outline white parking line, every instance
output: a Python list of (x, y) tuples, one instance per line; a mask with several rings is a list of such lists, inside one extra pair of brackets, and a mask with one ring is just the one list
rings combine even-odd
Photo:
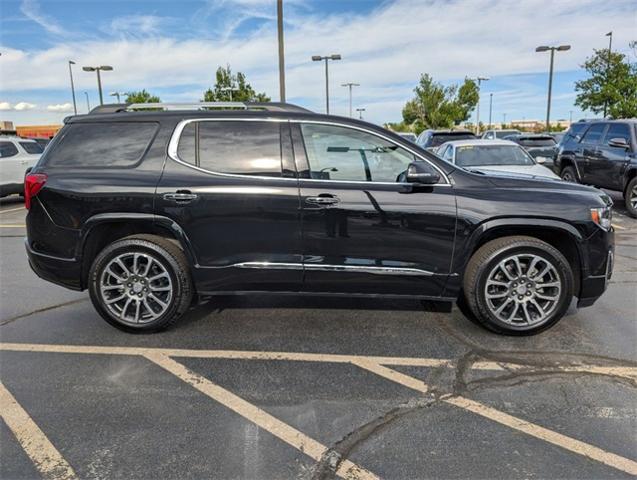
[(41, 430), (0, 381), (0, 415), (13, 433), (25, 452), (43, 477), (47, 479), (53, 479), (68, 480), (77, 478), (75, 472)]
[[(154, 353), (146, 353), (144, 357), (176, 376), (204, 394), (247, 419), (318, 462), (327, 451), (327, 447), (238, 396), (214, 383), (208, 379), (189, 370), (182, 364), (162, 354)], [(379, 479), (376, 475), (346, 459), (340, 465), (336, 473), (344, 479)]]
[(25, 211), (26, 213), (26, 210), (24, 206), (16, 208), (1, 210), (0, 209), (0, 214), (5, 213), (13, 212), (18, 211)]

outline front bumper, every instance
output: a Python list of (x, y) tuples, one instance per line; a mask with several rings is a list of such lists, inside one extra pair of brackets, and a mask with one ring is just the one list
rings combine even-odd
[(591, 262), (589, 270), (582, 276), (577, 306), (581, 308), (593, 305), (598, 298), (604, 293), (612, 276), (614, 264), (614, 233), (611, 229), (611, 232), (604, 232), (593, 235), (589, 240), (589, 254), (597, 258), (601, 257), (604, 261)]
[(61, 258), (43, 254), (35, 251), (31, 248), (27, 239), (25, 239), (25, 246), (30, 267), (40, 278), (73, 290), (82, 290), (81, 285), (81, 263), (74, 259)]

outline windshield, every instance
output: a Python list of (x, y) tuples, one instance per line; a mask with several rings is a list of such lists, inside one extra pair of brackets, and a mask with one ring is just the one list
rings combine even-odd
[(435, 147), (439, 146), (448, 141), (460, 140), (471, 139), (475, 139), (476, 137), (474, 134), (467, 132), (468, 133), (463, 132), (459, 133), (434, 134), (431, 139), (429, 147)]
[(533, 159), (520, 147), (516, 145), (469, 145), (467, 146), (460, 146), (456, 148), (456, 164), (463, 167), (474, 166), (507, 165), (535, 165)]
[(518, 134), (520, 133), (519, 131), (515, 130), (502, 130), (498, 131), (495, 131), (495, 137), (499, 139), (501, 139), (507, 136)]
[(39, 154), (43, 153), (43, 147), (36, 142), (35, 141), (29, 142), (22, 142), (21, 140), (20, 144), (28, 154)]
[(555, 145), (556, 141), (552, 138), (530, 138), (526, 139), (520, 139), (519, 144), (525, 147), (550, 147)]

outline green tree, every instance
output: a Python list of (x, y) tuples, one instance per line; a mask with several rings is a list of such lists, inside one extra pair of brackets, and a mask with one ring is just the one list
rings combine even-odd
[(159, 97), (151, 94), (144, 89), (140, 91), (135, 91), (127, 93), (127, 96), (125, 100), (126, 103), (160, 103), (161, 101)]
[(209, 89), (204, 92), (204, 97), (202, 101), (211, 102), (237, 101), (246, 102), (269, 102), (271, 99), (264, 93), (256, 93), (252, 86), (247, 82), (245, 74), (241, 72), (233, 74), (229, 65), (225, 67), (219, 67), (216, 72), (216, 82), (214, 87)]
[(608, 48), (599, 50), (594, 50), (594, 54), (586, 60), (582, 66), (588, 74), (589, 78), (575, 82), (575, 89), (578, 93), (575, 101), (575, 105), (598, 114), (603, 113), (605, 106), (608, 115), (612, 118), (631, 118), (637, 116), (637, 63), (631, 63), (624, 54), (617, 52), (609, 53)]
[(472, 80), (466, 79), (460, 87), (453, 85), (445, 87), (427, 74), (422, 74), (418, 86), (414, 89), (415, 97), (406, 103), (402, 111), (404, 123), (410, 125), (412, 130), (417, 133), (428, 128), (450, 128), (468, 119), (478, 103), (478, 91), (476, 83)]

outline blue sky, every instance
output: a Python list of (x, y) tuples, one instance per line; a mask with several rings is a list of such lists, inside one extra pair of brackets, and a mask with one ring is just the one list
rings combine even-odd
[[(428, 73), (445, 84), (461, 82), (465, 76), (486, 76), (492, 78), (482, 86), (481, 120), (488, 121), (489, 94), (493, 92), (493, 120), (542, 119), (545, 114), (549, 55), (533, 52), (539, 44), (572, 44), (572, 50), (556, 54), (552, 119), (588, 116), (574, 106), (574, 83), (584, 75), (579, 66), (594, 48), (607, 47), (606, 31), (614, 31), (613, 48), (635, 58), (627, 43), (637, 37), (637, 8), (634, 0), (387, 0), (284, 0), (285, 13), (287, 100), (321, 112), (324, 108), (324, 73), (321, 64), (311, 62), (310, 55), (340, 53), (344, 60), (331, 64), (330, 79), (332, 113), (347, 115), (348, 105), (347, 89), (339, 86), (347, 81), (362, 84), (354, 90), (354, 106), (366, 108), (365, 118), (378, 123), (401, 120), (401, 107), (410, 97), (421, 73)], [(104, 93), (145, 88), (166, 101), (197, 101), (213, 82), (215, 68), (226, 64), (245, 73), (255, 89), (278, 99), (278, 79), (275, 0), (110, 0), (0, 0), (0, 120), (13, 120), (15, 124), (58, 123), (72, 111), (67, 60), (75, 60), (74, 74), (79, 112), (86, 112), (85, 91), (94, 107), (98, 101), (95, 75), (81, 71), (81, 65), (112, 65), (115, 71), (103, 73)]]

